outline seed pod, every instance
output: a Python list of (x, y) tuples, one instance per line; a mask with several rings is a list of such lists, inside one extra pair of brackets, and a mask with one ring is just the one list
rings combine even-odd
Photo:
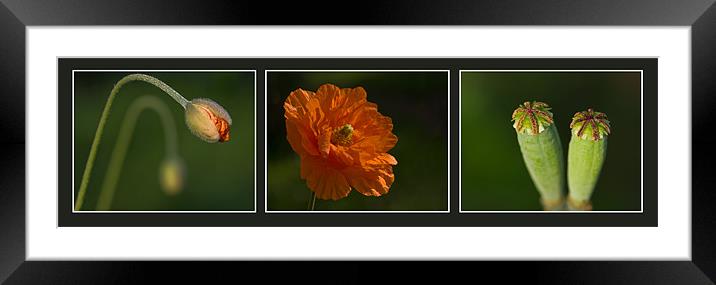
[(574, 116), (570, 125), (572, 136), (570, 142), (568, 153), (568, 180), (569, 192), (568, 207), (572, 210), (591, 210), (592, 206), (590, 200), (599, 177), (606, 156), (607, 146), (607, 138), (611, 131), (610, 124), (605, 114), (589, 108), (587, 111), (577, 112)]
[(541, 196), (541, 200), (544, 210), (563, 210), (564, 176), (564, 161), (561, 143), (553, 118), (550, 108), (546, 103), (533, 101), (535, 102), (525, 102), (516, 109), (512, 115), (513, 126), (517, 133), (518, 140), (525, 164), (534, 184)]

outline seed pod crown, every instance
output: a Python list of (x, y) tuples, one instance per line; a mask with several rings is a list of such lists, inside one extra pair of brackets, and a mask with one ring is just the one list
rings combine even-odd
[(512, 115), (513, 126), (518, 133), (536, 135), (544, 131), (548, 127), (553, 124), (553, 115), (549, 110), (551, 109), (547, 103), (536, 101), (531, 102), (527, 101), (522, 104), (516, 109), (514, 111)]
[(586, 111), (578, 112), (574, 115), (570, 126), (573, 135), (582, 139), (590, 139), (594, 141), (602, 140), (611, 133), (610, 123), (605, 113), (595, 111), (590, 107)]

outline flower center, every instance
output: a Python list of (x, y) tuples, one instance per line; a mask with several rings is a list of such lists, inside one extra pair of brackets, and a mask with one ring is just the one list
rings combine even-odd
[(333, 133), (331, 137), (331, 143), (334, 144), (342, 146), (347, 146), (351, 144), (352, 142), (352, 137), (354, 129), (353, 128), (350, 124), (346, 124), (340, 127), (341, 128), (334, 129)]

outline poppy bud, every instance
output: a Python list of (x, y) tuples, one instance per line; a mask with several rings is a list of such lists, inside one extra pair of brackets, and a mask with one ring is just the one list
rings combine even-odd
[(186, 104), (185, 117), (187, 126), (193, 134), (205, 141), (210, 143), (219, 142), (225, 142), (229, 140), (229, 131), (232, 121), (227, 111), (217, 103), (209, 99), (203, 98), (195, 98)]
[(168, 195), (173, 196), (179, 193), (182, 189), (184, 185), (185, 169), (184, 163), (177, 157), (173, 157), (164, 160), (160, 167), (160, 185), (163, 191)]

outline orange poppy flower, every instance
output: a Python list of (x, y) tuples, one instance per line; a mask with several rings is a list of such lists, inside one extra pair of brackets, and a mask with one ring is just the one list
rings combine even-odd
[(353, 188), (366, 196), (380, 196), (388, 192), (394, 180), (392, 165), (397, 165), (397, 160), (386, 152), (394, 147), (398, 139), (392, 132), (393, 125), (390, 117), (384, 116), (378, 112), (376, 104), (367, 101), (366, 91), (362, 87), (352, 88), (340, 88), (331, 84), (324, 84), (315, 92), (299, 89), (291, 92), (284, 104), (287, 134), (287, 138), (293, 150), (300, 156), (301, 162), (300, 177), (306, 180), (308, 188), (315, 193), (317, 198), (325, 200), (338, 200), (347, 196)]

